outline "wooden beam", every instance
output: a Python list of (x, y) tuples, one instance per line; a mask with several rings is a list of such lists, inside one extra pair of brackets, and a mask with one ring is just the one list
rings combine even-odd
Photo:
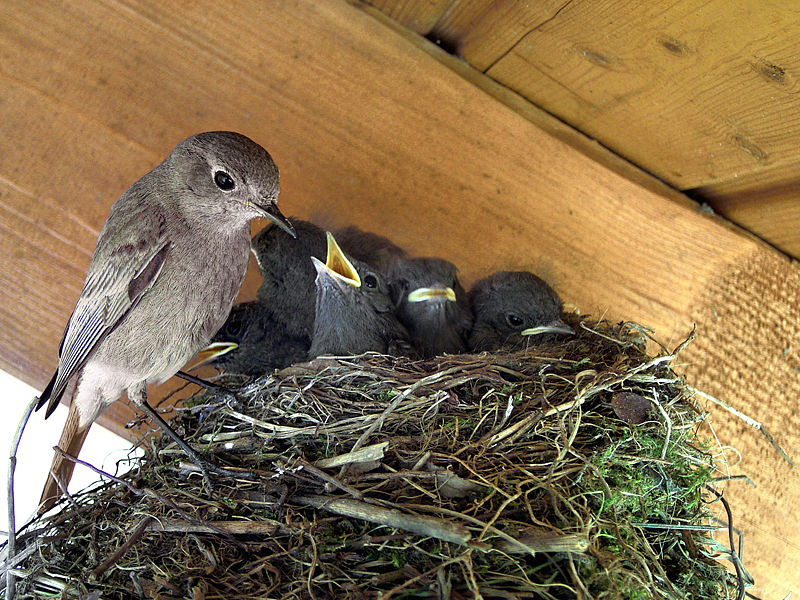
[[(763, 422), (792, 456), (800, 456), (800, 418), (791, 403), (800, 391), (795, 343), (800, 337), (799, 268), (765, 245), (692, 208), (692, 203), (673, 201), (593, 160), (534, 124), (533, 112), (524, 116), (431, 57), (431, 53), (347, 3), (304, 0), (240, 3), (234, 13), (221, 3), (150, 2), (143, 0), (77, 0), (47, 5), (10, 0), (0, 4), (0, 205), (0, 250), (0, 357), (1, 366), (40, 388), (52, 371), (63, 326), (79, 291), (95, 237), (112, 201), (181, 139), (201, 130), (239, 129), (267, 147), (282, 170), (282, 209), (332, 225), (352, 223), (388, 234), (417, 254), (439, 254), (457, 262), (467, 283), (497, 268), (534, 268), (555, 284), (567, 302), (612, 319), (632, 319), (653, 327), (660, 338), (675, 345), (696, 322), (700, 336), (683, 357), (691, 381)], [(799, 593), (800, 556), (784, 549), (800, 547), (800, 532), (786, 527), (800, 498), (798, 478), (759, 435), (722, 413), (714, 415), (721, 440), (743, 450), (743, 462), (734, 469), (748, 473), (757, 482), (754, 490), (732, 485), (728, 491), (741, 527), (747, 532), (748, 564), (763, 595), (781, 597), (791, 590)]]
[[(449, 1), (448, 5), (386, 0), (369, 0), (368, 4), (404, 27), (425, 35), (466, 60), (478, 71), (497, 73), (492, 67), (510, 53), (522, 52), (524, 65), (505, 74), (497, 91), (490, 92), (500, 99), (512, 89), (525, 93), (532, 84), (544, 107), (568, 107), (561, 95), (580, 95), (583, 80), (572, 81), (570, 71), (547, 88), (530, 77), (546, 77), (528, 63), (548, 62), (548, 54), (558, 50), (546, 44), (529, 52), (514, 48), (559, 17), (564, 9), (576, 10), (576, 3), (559, 0), (523, 4), (515, 0), (499, 0), (489, 3), (479, 0)], [(757, 167), (717, 172), (715, 179), (687, 192), (694, 198), (708, 202), (716, 211), (795, 258), (800, 257), (800, 229), (796, 213), (797, 159), (782, 160), (774, 156), (761, 159)], [(645, 141), (658, 140), (650, 148), (652, 162), (645, 166), (653, 169), (666, 181), (680, 187), (682, 183), (661, 164), (664, 139), (674, 137), (674, 129), (682, 128), (679, 152), (685, 157), (709, 146), (709, 130), (686, 128), (692, 124), (682, 114), (664, 129), (663, 122), (671, 120), (668, 113), (649, 109), (653, 102), (639, 101), (638, 94), (663, 94), (663, 90), (638, 90), (625, 100), (624, 112), (633, 112), (648, 130)], [(739, 39), (739, 32), (728, 30), (741, 24), (719, 19), (707, 19), (712, 35), (727, 40), (726, 44), (714, 44), (690, 67), (697, 77), (712, 81), (717, 71), (709, 66), (723, 59), (716, 53), (732, 52), (729, 38)], [(567, 14), (560, 35), (573, 39), (588, 35), (619, 41), (614, 20), (608, 18), (606, 27), (585, 27), (596, 12), (614, 12), (611, 6), (592, 3), (584, 20), (574, 20)], [(640, 5), (625, 39), (648, 34), (656, 24), (668, 22), (683, 10), (679, 5), (661, 6), (651, 2), (649, 12)], [(642, 159), (628, 152), (633, 137), (627, 128), (615, 129), (616, 120), (599, 111), (595, 119), (610, 132), (594, 132), (598, 139), (634, 161)], [(750, 62), (750, 69), (793, 94), (792, 70), (763, 61)], [(641, 59), (634, 68), (661, 68), (664, 49), (681, 50), (663, 35), (662, 44), (638, 50)], [(793, 100), (779, 94), (763, 99), (766, 108), (750, 116), (758, 123), (781, 113)], [(688, 95), (696, 93), (697, 89), (672, 85), (666, 93), (677, 98), (683, 93), (687, 102), (699, 104)], [(776, 46), (793, 43), (793, 29), (780, 29), (774, 33)], [(728, 81), (718, 83), (719, 93), (734, 98), (743, 92), (740, 87), (727, 89)], [(450, 66), (486, 89), (490, 87), (467, 69), (454, 64)], [(781, 136), (795, 136), (797, 127), (782, 121), (776, 133)], [(734, 138), (738, 148), (757, 155), (762, 151), (748, 145), (744, 138)], [(717, 14), (728, 10), (728, 5), (717, 4), (704, 6), (704, 12)], [(613, 71), (603, 77), (603, 85), (615, 78), (630, 78), (630, 73)], [(576, 127), (575, 113), (554, 111)], [(755, 4), (739, 2), (733, 10), (754, 9)], [(762, 93), (760, 82), (752, 82), (759, 89), (746, 92), (752, 95)], [(594, 80), (591, 85), (601, 94), (603, 88)], [(653, 10), (661, 11), (659, 20), (652, 20)], [(599, 159), (621, 173), (611, 161)], [(777, 7), (777, 15), (781, 8), (792, 10), (784, 4)], [(705, 111), (706, 107), (700, 103), (696, 110)]]
[(691, 191), (693, 197), (706, 202), (718, 213), (739, 224), (795, 259), (800, 258), (800, 179), (796, 167), (792, 172), (760, 173), (755, 177), (749, 177), (700, 187)]
[(403, 26), (419, 34), (426, 35), (432, 30), (447, 8), (452, 4), (452, 0), (411, 0), (400, 2), (396, 0), (367, 0), (367, 4), (373, 6)]
[[(431, 33), (443, 37), (468, 63), (677, 188), (692, 188), (777, 167), (794, 171), (800, 157), (800, 114), (796, 109), (797, 73), (800, 69), (797, 47), (797, 5), (790, 0), (737, 0), (713, 0), (700, 5), (690, 0), (659, 2), (577, 0), (527, 3), (502, 0), (498, 2), (454, 2), (442, 15)], [(399, 2), (380, 2), (385, 13), (392, 15)]]

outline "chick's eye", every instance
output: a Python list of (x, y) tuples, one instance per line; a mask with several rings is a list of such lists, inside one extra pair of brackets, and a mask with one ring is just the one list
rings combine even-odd
[(403, 289), (407, 291), (408, 290), (410, 286), (409, 281), (405, 280), (401, 280), (401, 285)]
[(232, 177), (227, 173), (223, 171), (217, 171), (214, 175), (214, 179), (215, 183), (221, 190), (225, 191), (229, 191), (234, 189), (235, 183)]
[(241, 331), (242, 327), (241, 326), (241, 321), (235, 320), (226, 325), (225, 331), (228, 336), (238, 336)]
[(523, 322), (522, 318), (514, 314), (508, 314), (506, 318), (509, 325), (513, 327), (518, 327), (522, 326)]
[(377, 287), (378, 283), (378, 282), (377, 278), (373, 275), (369, 274), (364, 277), (364, 285), (368, 288), (373, 289)]

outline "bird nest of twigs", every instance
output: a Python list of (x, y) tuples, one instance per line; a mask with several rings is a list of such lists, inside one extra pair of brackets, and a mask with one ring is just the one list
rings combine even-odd
[(447, 356), (422, 362), (373, 354), (319, 359), (253, 380), (223, 374), (218, 381), (233, 392), (207, 391), (194, 397), (172, 422), (207, 461), (231, 473), (211, 476), (216, 489), (209, 495), (199, 473), (168, 440), (151, 436), (142, 446), (146, 452), (129, 473), (62, 502), (61, 509), (30, 524), (19, 539), (20, 597), (205, 599), (296, 598), (734, 598), (741, 583), (719, 560), (726, 552), (712, 537), (719, 496), (711, 487), (718, 454), (697, 438), (705, 415), (670, 365), (675, 353), (646, 354), (646, 337), (637, 325), (575, 321), (576, 336), (545, 342), (522, 352)]

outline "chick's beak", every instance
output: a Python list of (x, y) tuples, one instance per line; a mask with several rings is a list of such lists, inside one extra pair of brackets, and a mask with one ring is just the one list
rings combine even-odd
[(220, 357), (238, 348), (238, 344), (233, 342), (213, 342), (200, 351), (196, 356), (196, 362), (191, 365), (187, 370), (192, 370), (216, 360)]
[(408, 302), (412, 303), (428, 301), (434, 301), (438, 300), (443, 301), (456, 301), (456, 295), (452, 288), (448, 287), (432, 287), (428, 288), (418, 288), (408, 294), (407, 298)]
[(550, 333), (557, 334), (574, 335), (574, 330), (563, 322), (560, 318), (555, 320), (545, 325), (535, 327), (526, 329), (521, 332), (521, 335), (525, 336), (529, 336)]
[(332, 234), (327, 231), (327, 257), (325, 265), (315, 257), (311, 257), (314, 265), (318, 273), (326, 275), (336, 283), (342, 289), (343, 284), (356, 288), (361, 286), (360, 276), (355, 268), (342, 251)]

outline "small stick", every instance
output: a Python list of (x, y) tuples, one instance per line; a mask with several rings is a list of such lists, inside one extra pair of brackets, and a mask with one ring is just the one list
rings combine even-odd
[(184, 379), (184, 380), (204, 388), (205, 389), (209, 389), (221, 392), (232, 393), (228, 388), (220, 385), (200, 378), (183, 371), (178, 371), (175, 375), (180, 378)]
[(8, 536), (6, 565), (6, 600), (13, 600), (16, 592), (16, 579), (13, 569), (9, 568), (16, 549), (16, 531), (14, 497), (14, 476), (17, 459), (17, 453), (23, 432), (32, 413), (39, 400), (35, 396), (28, 404), (19, 423), (14, 436), (10, 450), (7, 480)]
[(727, 403), (712, 396), (696, 388), (686, 385), (687, 389), (699, 396), (716, 404), (742, 420), (747, 424), (761, 432), (764, 436), (788, 464), (794, 468), (795, 464), (784, 451), (762, 424), (754, 419), (739, 411)]
[(360, 450), (353, 451), (328, 458), (318, 460), (313, 464), (320, 468), (330, 468), (346, 464), (378, 461), (384, 458), (384, 451), (389, 445), (388, 441), (361, 448)]
[(212, 534), (220, 530), (232, 535), (246, 535), (273, 536), (276, 532), (285, 533), (292, 530), (277, 521), (272, 520), (266, 521), (218, 521), (214, 523), (214, 528), (208, 525), (176, 520), (160, 519), (148, 524), (146, 530), (152, 532), (175, 533), (191, 534), (189, 533)]
[(107, 472), (102, 470), (87, 462), (72, 456), (65, 452), (57, 446), (53, 446), (54, 451), (69, 460), (82, 465), (90, 469), (97, 474), (125, 487), (136, 496), (143, 496), (153, 498), (174, 510), (183, 518), (192, 523), (196, 523), (204, 525), (212, 529), (217, 533), (224, 536), (230, 541), (234, 543), (239, 544), (235, 539), (226, 532), (215, 527), (211, 524), (191, 516), (170, 500), (148, 488), (141, 489), (137, 488), (128, 482)]
[(672, 433), (672, 422), (667, 413), (655, 396), (654, 392), (653, 397), (649, 398), (650, 402), (656, 406), (664, 420), (666, 425), (666, 429), (665, 440), (662, 449), (660, 460), (665, 460)]
[(151, 521), (155, 518), (148, 515), (142, 519), (140, 523), (131, 535), (122, 545), (122, 546), (100, 565), (92, 571), (92, 577), (97, 580), (103, 573), (117, 562), (138, 539), (143, 535)]
[(461, 524), (435, 517), (420, 515), (411, 515), (403, 513), (396, 509), (390, 509), (347, 498), (330, 498), (322, 496), (294, 496), (293, 500), (301, 504), (321, 509), (343, 516), (362, 520), (399, 529), (465, 546), (471, 537), (471, 533)]
[(326, 482), (338, 488), (359, 500), (363, 499), (363, 493), (349, 486), (302, 459), (298, 461), (304, 470), (312, 474)]
[(736, 573), (738, 589), (737, 600), (743, 600), (746, 594), (745, 583), (745, 577), (743, 571), (743, 567), (739, 556), (735, 549), (734, 531), (732, 521), (732, 512), (728, 503), (724, 496), (709, 486), (706, 486), (706, 489), (715, 495), (722, 503), (728, 519), (727, 525), (730, 548), (731, 562), (733, 563)]

